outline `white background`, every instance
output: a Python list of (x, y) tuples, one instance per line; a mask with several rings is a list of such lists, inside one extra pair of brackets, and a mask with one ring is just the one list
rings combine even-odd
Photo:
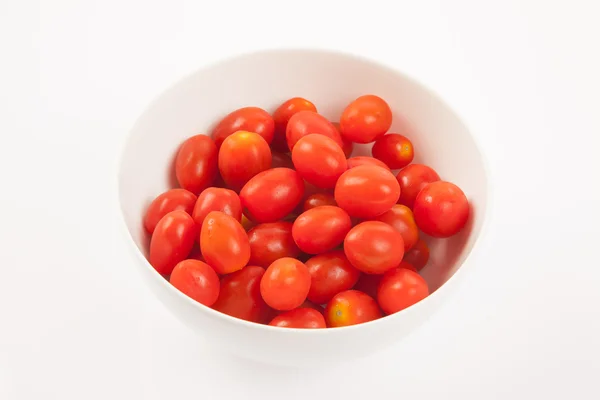
[[(597, 250), (600, 245), (600, 26), (598, 1), (446, 1), (258, 1), (0, 0), (0, 399), (352, 399), (357, 398), (412, 399), (600, 398), (600, 263)], [(184, 75), (202, 65), (234, 53), (279, 46), (321, 47), (355, 52), (389, 63), (428, 85), (454, 106), (480, 136), (492, 167), (495, 186), (493, 228), (482, 264), (472, 269), (457, 295), (421, 329), (383, 354), (330, 369), (288, 369), (255, 364), (217, 354), (172, 317), (142, 285), (117, 231), (118, 216), (112, 207), (117, 150), (134, 120), (153, 97)]]

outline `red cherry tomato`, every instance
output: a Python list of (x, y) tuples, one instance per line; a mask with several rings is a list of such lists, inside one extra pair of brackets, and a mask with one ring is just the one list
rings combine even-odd
[(339, 250), (318, 255), (311, 258), (305, 263), (311, 276), (311, 285), (308, 295), (308, 299), (313, 302), (319, 304), (327, 303), (335, 294), (352, 288), (356, 283), (360, 276), (360, 272), (350, 264), (343, 251)]
[(298, 308), (280, 314), (273, 319), (268, 325), (287, 328), (296, 328), (309, 329), (326, 328), (325, 320), (322, 313), (310, 308)]
[(430, 252), (426, 242), (422, 240), (418, 240), (416, 244), (404, 255), (403, 261), (411, 265), (419, 272), (427, 263), (429, 259)]
[(342, 174), (336, 185), (334, 195), (337, 204), (351, 216), (361, 218), (372, 218), (382, 214), (389, 210), (398, 200), (400, 193), (400, 188), (393, 174), (388, 170), (380, 167), (369, 165), (363, 165), (350, 169)]
[(348, 169), (356, 167), (360, 165), (373, 165), (381, 167), (390, 170), (390, 168), (383, 162), (375, 158), (366, 156), (358, 156), (347, 159)]
[(226, 137), (238, 131), (247, 131), (256, 133), (263, 137), (268, 144), (272, 142), (274, 134), (275, 125), (272, 117), (263, 109), (256, 107), (246, 107), (233, 111), (222, 119), (211, 133), (217, 147), (220, 147)]
[(293, 115), (288, 122), (286, 130), (286, 135), (288, 147), (292, 150), (300, 138), (310, 134), (320, 134), (328, 137), (332, 139), (342, 148), (343, 146), (343, 141), (338, 131), (331, 122), (321, 115), (311, 111), (300, 111)]
[(404, 250), (407, 251), (415, 245), (419, 239), (419, 231), (412, 212), (408, 207), (400, 204), (395, 204), (390, 210), (379, 216), (374, 218), (374, 219), (388, 224), (398, 231), (402, 235), (404, 242)]
[(411, 264), (403, 260), (398, 267), (399, 268), (404, 268), (410, 270), (414, 272), (418, 272), (416, 268)]
[(377, 296), (377, 289), (383, 275), (381, 274), (361, 274), (356, 284), (354, 285), (354, 289), (365, 293), (371, 297), (375, 299)]
[(412, 162), (414, 157), (414, 149), (411, 141), (403, 135), (392, 133), (383, 136), (376, 141), (372, 148), (372, 156), (382, 161), (391, 169), (398, 169), (403, 168)]
[(209, 307), (213, 305), (219, 296), (220, 284), (218, 275), (215, 272), (209, 265), (201, 261), (191, 259), (187, 259), (178, 263), (173, 270), (170, 276), (169, 280), (172, 285), (186, 295), (200, 303)]
[(398, 202), (407, 206), (412, 209), (415, 200), (419, 192), (428, 184), (440, 180), (439, 175), (431, 168), (425, 165), (419, 164), (410, 164), (399, 172), (396, 177), (401, 189), (401, 194)]
[(382, 317), (381, 311), (375, 300), (366, 294), (356, 290), (349, 290), (338, 293), (334, 296), (327, 305), (325, 311), (325, 318), (328, 327), (338, 327), (354, 325), (371, 321)]
[(369, 143), (376, 140), (387, 132), (391, 126), (392, 120), (392, 112), (389, 106), (384, 100), (377, 96), (373, 95), (364, 95), (351, 102), (343, 112), (340, 121), (340, 129), (343, 137), (346, 139), (356, 143)]
[(200, 244), (202, 255), (208, 264), (219, 274), (227, 274), (238, 270), (242, 268), (248, 263), (250, 256), (250, 247), (247, 235), (240, 222), (225, 213), (218, 211), (211, 211), (205, 218), (202, 225), (200, 237)]
[(346, 158), (342, 149), (335, 141), (323, 135), (317, 134), (309, 134), (299, 139), (294, 147), (292, 151), (292, 158), (295, 168), (304, 180), (316, 186), (322, 188), (333, 188), (339, 177), (347, 168), (347, 163)]
[(315, 105), (306, 99), (300, 97), (296, 97), (286, 101), (278, 107), (273, 114), (273, 118), (275, 122), (275, 135), (271, 145), (274, 149), (285, 153), (291, 151), (288, 147), (286, 135), (286, 130), (288, 122), (293, 115), (301, 111), (306, 111), (317, 112)]
[(248, 180), (257, 174), (270, 168), (272, 160), (269, 146), (265, 140), (259, 135), (253, 132), (239, 131), (228, 136), (223, 142), (219, 150), (218, 163), (220, 174), (227, 186), (234, 190), (239, 191)]
[(404, 243), (401, 234), (389, 225), (379, 221), (367, 221), (359, 224), (352, 228), (344, 240), (344, 251), (351, 264), (362, 272), (373, 274), (380, 274), (398, 266), (402, 260), (404, 253)]
[(159, 222), (156, 226), (150, 242), (149, 263), (162, 275), (166, 275), (170, 274), (176, 264), (185, 259), (191, 251), (195, 241), (197, 233), (197, 229), (193, 219), (189, 214), (181, 210), (176, 210), (166, 214)]
[(300, 255), (300, 251), (293, 239), (292, 234), (292, 222), (279, 222), (259, 224), (248, 231), (248, 235), (251, 251), (250, 264), (267, 267), (278, 259), (286, 257), (296, 258)]
[(470, 212), (468, 199), (459, 187), (449, 182), (442, 181), (438, 181), (429, 184), (422, 189), (417, 196), (413, 208), (416, 223), (423, 232), (433, 237), (442, 238), (446, 238), (457, 234), (466, 224)]
[[(342, 137), (343, 144), (342, 148), (347, 159), (348, 158), (350, 157), (353, 151), (354, 147), (354, 143), (351, 141), (347, 140)], [(341, 137), (340, 128), (340, 124), (336, 122), (332, 122), (332, 123), (340, 134)]]
[(197, 135), (191, 137), (184, 142), (178, 151), (175, 162), (175, 170), (177, 179), (181, 187), (195, 194), (199, 194), (203, 190), (212, 185), (216, 178), (218, 173), (217, 160), (218, 156), (217, 147), (210, 137), (203, 135)]
[(260, 293), (260, 282), (265, 270), (258, 266), (247, 266), (240, 270), (224, 276), (221, 280), (221, 285), (219, 297), (213, 307), (216, 310), (231, 316), (253, 322), (262, 323), (266, 323), (271, 319), (274, 314), (274, 310), (267, 306)]
[(377, 300), (382, 310), (387, 314), (391, 314), (407, 308), (423, 299), (429, 295), (428, 285), (424, 279), (417, 273), (405, 268), (395, 268), (385, 273), (379, 285), (377, 295)]
[(311, 254), (319, 254), (331, 250), (342, 243), (346, 235), (350, 230), (352, 226), (352, 222), (349, 216), (343, 209), (333, 206), (321, 206), (309, 210), (303, 213), (294, 221), (292, 229), (292, 235), (299, 248), (306, 253)]
[(191, 214), (197, 199), (196, 195), (184, 189), (171, 189), (161, 194), (154, 199), (148, 208), (144, 220), (144, 225), (147, 232), (153, 233), (156, 226), (162, 217), (171, 211), (182, 210), (190, 214)]
[(271, 168), (285, 168), (294, 169), (294, 166), (292, 160), (290, 156), (286, 154), (277, 152), (273, 152), (271, 153), (272, 157)]
[(242, 217), (241, 204), (239, 197), (234, 191), (227, 189), (210, 187), (206, 189), (199, 195), (193, 210), (193, 216), (194, 220), (199, 227), (201, 227), (206, 216), (212, 211), (220, 211), (232, 217), (240, 222)]
[(262, 296), (266, 303), (271, 307), (277, 310), (291, 310), (301, 305), (306, 299), (310, 286), (311, 278), (306, 265), (298, 260), (286, 257), (277, 260), (270, 265), (267, 269), (261, 280), (260, 288)]
[(316, 193), (307, 197), (303, 204), (302, 212), (321, 206), (338, 206), (332, 194), (326, 193)]
[(278, 221), (292, 212), (303, 198), (304, 190), (304, 182), (298, 173), (292, 169), (282, 168), (274, 168), (260, 173), (253, 177), (242, 189), (240, 193), (240, 197), (245, 215), (257, 222), (261, 223)]

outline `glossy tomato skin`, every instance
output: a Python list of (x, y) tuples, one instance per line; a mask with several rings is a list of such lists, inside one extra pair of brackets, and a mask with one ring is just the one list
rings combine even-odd
[(274, 121), (270, 114), (261, 108), (255, 107), (245, 107), (234, 111), (227, 115), (220, 121), (212, 132), (212, 136), (217, 147), (220, 147), (226, 137), (238, 131), (247, 131), (259, 134), (269, 145), (273, 139), (275, 126)]
[(267, 323), (275, 313), (264, 301), (260, 293), (260, 282), (265, 270), (263, 267), (249, 265), (240, 270), (227, 275), (221, 278), (221, 284), (219, 297), (212, 308), (216, 310), (231, 316), (253, 322), (260, 323)]
[(379, 138), (372, 147), (372, 156), (382, 161), (391, 169), (398, 169), (403, 168), (414, 160), (414, 150), (412, 142), (404, 136), (396, 133), (390, 133)]
[(241, 202), (238, 195), (233, 191), (228, 189), (211, 187), (206, 189), (199, 195), (193, 210), (193, 217), (198, 227), (201, 227), (207, 215), (212, 211), (220, 211), (232, 217), (240, 222), (242, 217)]
[(169, 190), (161, 194), (154, 199), (148, 208), (144, 220), (144, 227), (148, 233), (153, 233), (156, 226), (162, 217), (171, 211), (182, 210), (191, 215), (197, 199), (196, 195), (191, 192), (184, 189), (177, 188)]
[(302, 211), (304, 212), (316, 207), (328, 205), (329, 206), (337, 206), (334, 196), (328, 193), (316, 193), (311, 195), (306, 198), (303, 204)]
[(433, 237), (440, 238), (446, 238), (455, 235), (466, 225), (470, 212), (469, 202), (462, 190), (457, 186), (449, 182), (442, 181), (438, 181), (429, 184), (420, 191), (413, 206), (413, 210), (416, 222), (419, 228), (425, 233)]
[(352, 228), (344, 240), (344, 251), (348, 259), (352, 265), (361, 271), (370, 274), (380, 274), (398, 266), (402, 260), (404, 253), (404, 243), (401, 234), (389, 225), (379, 221), (367, 221), (359, 224)]
[(304, 182), (298, 173), (292, 169), (282, 168), (274, 168), (260, 173), (253, 177), (242, 189), (240, 193), (240, 197), (245, 215), (258, 223), (275, 222), (283, 218), (292, 212), (298, 205), (302, 199), (304, 194)]
[(279, 221), (279, 222), (259, 224), (248, 231), (248, 235), (251, 251), (250, 264), (262, 266), (266, 268), (276, 260), (284, 257), (297, 258), (301, 252), (292, 237), (292, 222)]
[(300, 249), (306, 253), (311, 254), (319, 254), (331, 250), (342, 243), (346, 235), (352, 226), (352, 222), (349, 215), (341, 208), (333, 206), (321, 206), (308, 210), (297, 217), (293, 224), (292, 233), (294, 240)]
[(340, 129), (343, 137), (347, 140), (357, 143), (369, 143), (374, 141), (385, 134), (391, 126), (392, 120), (392, 112), (389, 106), (384, 100), (377, 96), (373, 95), (365, 95), (359, 97), (349, 104), (343, 112), (340, 121)]
[(415, 245), (419, 239), (419, 230), (416, 224), (413, 213), (408, 207), (400, 204), (395, 204), (390, 210), (379, 216), (374, 218), (374, 220), (380, 221), (388, 224), (398, 231), (402, 235), (404, 242), (404, 250), (407, 251)]
[(343, 141), (337, 129), (331, 122), (321, 115), (311, 111), (300, 111), (293, 115), (288, 122), (286, 130), (286, 137), (288, 146), (290, 150), (293, 150), (294, 146), (300, 138), (310, 134), (320, 134), (328, 137), (332, 139), (343, 149)]
[(200, 244), (202, 255), (206, 262), (219, 274), (227, 274), (241, 269), (246, 266), (250, 258), (250, 247), (247, 235), (240, 222), (225, 213), (218, 211), (211, 211), (206, 217), (203, 222), (200, 235)]
[(362, 292), (355, 290), (348, 290), (336, 294), (328, 303), (325, 310), (325, 319), (328, 327), (340, 327), (354, 325), (371, 321), (382, 317), (381, 311), (377, 303), (373, 298)]
[(382, 161), (372, 157), (364, 156), (357, 156), (347, 159), (348, 170), (349, 169), (356, 167), (360, 165), (373, 165), (381, 167), (390, 170), (390, 168)]
[(166, 214), (159, 222), (156, 226), (150, 242), (149, 261), (152, 266), (162, 275), (168, 275), (179, 262), (185, 259), (192, 250), (197, 234), (197, 229), (193, 219), (189, 214), (181, 210), (176, 210)]
[(234, 190), (239, 191), (247, 181), (257, 174), (270, 168), (272, 160), (270, 147), (266, 141), (259, 135), (252, 132), (242, 131), (238, 131), (225, 138), (219, 150), (218, 163), (220, 174), (227, 186)]
[(291, 310), (298, 307), (306, 300), (308, 292), (310, 288), (311, 278), (306, 265), (298, 260), (286, 257), (277, 260), (270, 265), (267, 269), (261, 280), (260, 288), (262, 297), (269, 306), (277, 310), (284, 311)]
[(419, 272), (427, 263), (429, 259), (430, 253), (429, 248), (426, 242), (422, 240), (418, 240), (416, 244), (404, 255), (403, 261), (411, 265)]
[(397, 173), (396, 177), (401, 189), (401, 194), (398, 202), (407, 206), (412, 209), (416, 198), (419, 192), (427, 185), (432, 182), (439, 181), (440, 177), (432, 168), (422, 164), (410, 164)]
[(360, 272), (350, 264), (343, 251), (337, 250), (326, 253), (317, 255), (311, 258), (305, 263), (311, 276), (311, 286), (307, 297), (311, 301), (318, 304), (322, 304), (326, 303), (336, 294), (342, 291), (349, 290), (355, 285), (359, 278)]
[(394, 176), (389, 170), (379, 167), (371, 165), (363, 165), (350, 169), (340, 176), (335, 187), (334, 196), (337, 204), (351, 216), (364, 219), (373, 218), (382, 214), (389, 210), (397, 201), (400, 195), (400, 188), (398, 183)]
[(218, 174), (218, 167), (217, 165), (218, 153), (216, 145), (210, 137), (203, 135), (197, 135), (189, 138), (180, 147), (175, 160), (175, 170), (177, 181), (181, 187), (195, 194), (199, 194), (203, 190), (213, 184)]
[(287, 143), (286, 132), (287, 126), (290, 119), (293, 115), (301, 111), (317, 112), (316, 106), (310, 101), (300, 97), (296, 97), (288, 100), (279, 106), (273, 114), (273, 118), (275, 122), (275, 133), (273, 141), (271, 144), (272, 148), (281, 152), (289, 152), (290, 150)]
[(288, 154), (277, 152), (272, 152), (271, 155), (272, 157), (271, 168), (285, 168), (294, 169), (294, 166), (291, 158)]
[(346, 157), (341, 147), (332, 139), (323, 135), (317, 134), (309, 134), (299, 139), (292, 150), (292, 158), (295, 168), (303, 179), (317, 187), (327, 189), (334, 188), (339, 176), (347, 170), (347, 164)]
[(310, 308), (298, 308), (282, 313), (275, 317), (268, 325), (287, 328), (314, 329), (326, 328), (325, 320), (322, 313)]
[(405, 268), (395, 268), (385, 273), (382, 278), (377, 291), (377, 300), (382, 310), (387, 314), (391, 314), (402, 310), (420, 301), (429, 295), (428, 285), (424, 279), (417, 273)]
[(169, 279), (170, 283), (180, 291), (198, 302), (209, 307), (213, 305), (219, 296), (220, 284), (219, 278), (215, 271), (207, 264), (201, 261), (192, 259), (188, 259), (178, 263), (173, 270)]

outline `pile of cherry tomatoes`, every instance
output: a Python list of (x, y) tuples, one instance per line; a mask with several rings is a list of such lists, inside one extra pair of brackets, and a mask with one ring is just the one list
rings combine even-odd
[[(387, 133), (392, 123), (392, 111), (384, 100), (374, 95), (365, 95), (351, 101), (336, 124), (318, 113), (314, 104), (304, 98), (292, 98), (277, 108), (272, 115), (258, 107), (246, 107), (233, 111), (218, 123), (210, 136), (198, 135), (188, 138), (179, 149), (174, 163), (179, 186), (159, 195), (147, 209), (144, 222), (150, 236), (149, 263), (179, 290), (196, 301), (226, 314), (253, 322), (292, 328), (318, 328), (347, 326), (367, 322), (409, 307), (429, 295), (428, 285), (419, 273), (429, 259), (428, 245), (419, 238), (420, 231), (434, 238), (446, 238), (459, 232), (469, 219), (469, 203), (464, 193), (456, 185), (442, 180), (431, 167), (412, 163), (415, 151), (410, 140), (401, 134)], [(372, 143), (372, 157), (351, 157), (354, 143)]]

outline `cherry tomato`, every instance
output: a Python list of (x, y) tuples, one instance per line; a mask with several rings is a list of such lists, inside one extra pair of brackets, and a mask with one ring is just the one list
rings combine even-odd
[(291, 310), (301, 305), (306, 299), (310, 286), (311, 278), (306, 265), (295, 259), (286, 257), (277, 260), (270, 265), (267, 269), (261, 280), (260, 288), (262, 296), (266, 303), (271, 307), (277, 310)]
[(352, 288), (356, 283), (360, 276), (360, 272), (350, 264), (343, 251), (337, 250), (315, 256), (311, 258), (305, 263), (311, 276), (311, 286), (307, 297), (311, 301), (318, 304), (323, 304), (328, 302), (335, 294)]
[[(354, 143), (351, 141), (347, 140), (342, 137), (343, 144), (342, 148), (347, 159), (348, 158), (350, 157), (353, 151), (354, 147)], [(336, 122), (332, 122), (332, 123), (337, 130), (341, 137), (340, 128), (340, 124)]]
[(232, 217), (240, 222), (242, 217), (241, 204), (239, 197), (234, 191), (227, 189), (210, 187), (206, 189), (199, 195), (193, 210), (193, 216), (194, 220), (199, 227), (202, 226), (204, 220), (210, 211), (220, 211)]
[(399, 268), (404, 268), (410, 270), (414, 272), (418, 272), (416, 268), (411, 264), (403, 260), (398, 267)]
[(375, 158), (366, 156), (355, 156), (347, 160), (348, 168), (349, 169), (356, 167), (360, 165), (373, 165), (381, 167), (390, 170), (390, 168), (383, 162)]
[(416, 244), (407, 252), (405, 254), (403, 261), (404, 261), (415, 267), (416, 271), (420, 271), (428, 262), (430, 253), (429, 248), (425, 241), (419, 239)]
[(289, 121), (286, 130), (286, 135), (288, 147), (292, 150), (300, 138), (310, 134), (320, 134), (328, 137), (332, 139), (342, 148), (343, 146), (343, 141), (338, 131), (331, 122), (321, 115), (311, 111), (300, 111), (293, 115)]
[(354, 325), (371, 321), (382, 317), (382, 314), (377, 303), (373, 298), (362, 292), (355, 290), (348, 290), (339, 293), (334, 296), (327, 305), (325, 311), (325, 318), (328, 327), (338, 327)]
[(154, 199), (148, 208), (144, 220), (144, 225), (147, 232), (153, 233), (156, 226), (162, 217), (171, 211), (182, 210), (190, 214), (191, 214), (197, 199), (196, 195), (184, 189), (171, 189), (161, 194)]
[(217, 273), (222, 274), (230, 273), (238, 270), (242, 268), (248, 263), (250, 256), (250, 247), (247, 235), (240, 222), (225, 213), (218, 211), (211, 211), (205, 218), (202, 225), (200, 237), (200, 246), (203, 257), (210, 266), (214, 268)]
[(326, 328), (325, 320), (322, 313), (310, 308), (298, 308), (282, 313), (275, 317), (268, 325), (287, 328), (302, 328), (307, 329)]
[(260, 173), (253, 177), (242, 189), (240, 193), (240, 197), (245, 215), (251, 219), (260, 223), (277, 221), (285, 217), (293, 211), (303, 198), (304, 190), (304, 182), (298, 173), (292, 169), (282, 168), (274, 168)]
[(308, 182), (320, 188), (333, 188), (339, 177), (347, 168), (347, 163), (346, 158), (341, 148), (331, 139), (323, 135), (317, 134), (310, 134), (301, 138), (296, 144), (292, 152), (292, 158), (295, 168), (302, 177)]
[(197, 233), (197, 229), (193, 219), (189, 214), (181, 210), (175, 210), (166, 214), (158, 223), (151, 238), (149, 256), (149, 263), (162, 275), (166, 275), (170, 274), (176, 264), (185, 259), (191, 251), (195, 241)]
[(442, 181), (438, 181), (429, 184), (422, 189), (417, 196), (414, 203), (413, 210), (416, 222), (419, 228), (425, 233), (433, 237), (444, 238), (452, 236), (459, 232), (466, 224), (470, 212), (468, 199), (459, 187), (449, 182)]
[(383, 275), (381, 274), (361, 274), (356, 284), (354, 285), (354, 289), (365, 293), (371, 297), (375, 299), (377, 296), (377, 289)]
[(340, 121), (340, 129), (343, 137), (346, 139), (356, 143), (369, 143), (376, 140), (387, 132), (391, 126), (392, 120), (392, 112), (389, 106), (384, 100), (377, 96), (373, 95), (366, 95), (359, 97), (349, 104), (343, 112)]
[(402, 235), (404, 242), (404, 250), (407, 251), (415, 245), (419, 239), (419, 230), (414, 219), (413, 212), (407, 207), (400, 204), (395, 204), (390, 210), (379, 216), (374, 218), (374, 219), (388, 224), (398, 231)]
[(331, 250), (342, 243), (346, 235), (350, 230), (352, 226), (352, 222), (349, 216), (343, 209), (333, 206), (321, 206), (309, 210), (303, 213), (294, 221), (292, 229), (292, 235), (299, 248), (306, 253), (311, 254), (319, 254)]
[(392, 133), (380, 137), (375, 143), (372, 148), (372, 156), (382, 161), (391, 169), (398, 169), (403, 168), (412, 162), (414, 157), (414, 151), (412, 143), (409, 139), (404, 136), (399, 134)]
[(417, 273), (405, 268), (395, 268), (385, 273), (382, 278), (377, 291), (377, 300), (382, 310), (387, 314), (391, 314), (404, 309), (420, 301), (429, 295), (428, 285), (424, 279)]
[(401, 194), (398, 202), (407, 206), (412, 209), (415, 200), (419, 192), (428, 184), (440, 180), (439, 175), (431, 168), (425, 165), (419, 164), (410, 164), (399, 172), (396, 177), (401, 189)]
[(332, 194), (326, 193), (316, 193), (307, 197), (303, 204), (303, 209), (302, 207), (303, 212), (311, 209), (316, 207), (328, 205), (331, 206), (337, 206), (335, 199)]
[(359, 224), (352, 228), (344, 240), (344, 251), (351, 264), (362, 272), (373, 274), (380, 274), (398, 266), (402, 260), (404, 253), (404, 245), (402, 237), (400, 233), (389, 225), (379, 221), (367, 221)]
[(203, 135), (197, 135), (191, 137), (184, 142), (178, 151), (175, 162), (175, 170), (177, 179), (181, 187), (195, 194), (199, 194), (203, 190), (212, 185), (217, 176), (218, 170), (217, 164), (218, 152), (214, 142), (210, 137)]
[(277, 152), (273, 152), (271, 153), (272, 157), (271, 168), (287, 168), (294, 169), (294, 166), (291, 157), (287, 154)]
[(248, 232), (248, 236), (251, 250), (250, 264), (267, 267), (278, 259), (285, 257), (297, 258), (300, 254), (300, 250), (292, 238), (292, 222), (278, 222), (260, 224), (254, 227)]
[(219, 277), (209, 265), (201, 261), (191, 259), (187, 259), (178, 263), (173, 270), (169, 279), (170, 283), (176, 288), (191, 298), (202, 304), (210, 307), (215, 303), (219, 295), (220, 286)]
[(267, 306), (260, 293), (260, 282), (265, 271), (262, 267), (256, 266), (246, 266), (243, 269), (224, 276), (221, 280), (220, 294), (216, 302), (213, 306), (213, 309), (234, 317), (257, 323), (266, 323), (271, 319), (274, 314), (274, 310)]
[(271, 145), (274, 149), (283, 152), (289, 152), (286, 135), (286, 130), (288, 122), (293, 115), (301, 111), (306, 111), (317, 112), (315, 105), (306, 99), (300, 97), (296, 97), (288, 100), (279, 106), (273, 114), (273, 118), (275, 122), (275, 133), (273, 141)]
[(257, 174), (270, 168), (272, 162), (270, 149), (268, 143), (259, 135), (252, 132), (242, 131), (238, 131), (226, 137), (219, 150), (218, 163), (220, 173), (223, 179), (228, 186), (236, 191), (241, 189), (248, 180)]
[(393, 174), (388, 170), (381, 167), (369, 165), (363, 165), (347, 170), (339, 179), (336, 185), (334, 195), (337, 204), (351, 216), (361, 218), (372, 218), (382, 214), (389, 210), (398, 200), (400, 193), (400, 188)]
[(263, 109), (256, 107), (244, 107), (230, 113), (221, 120), (212, 132), (212, 136), (215, 141), (216, 146), (220, 147), (226, 137), (238, 131), (247, 131), (256, 133), (261, 136), (269, 145), (273, 139), (275, 126), (273, 118)]

